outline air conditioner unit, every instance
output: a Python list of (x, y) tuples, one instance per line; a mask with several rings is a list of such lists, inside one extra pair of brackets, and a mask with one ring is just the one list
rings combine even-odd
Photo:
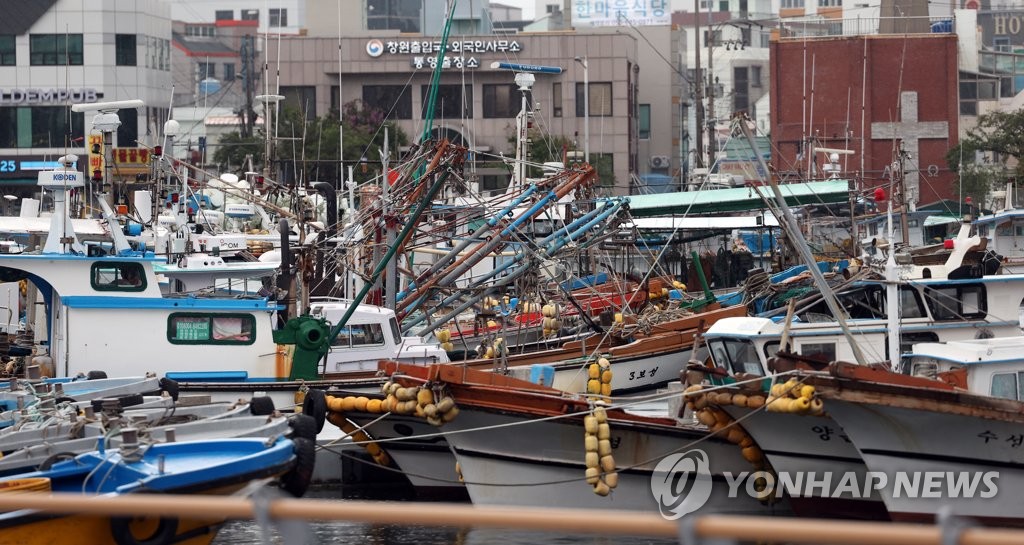
[(654, 156), (651, 156), (649, 160), (649, 164), (651, 168), (659, 169), (668, 168), (670, 167), (670, 158), (667, 156), (658, 155)]

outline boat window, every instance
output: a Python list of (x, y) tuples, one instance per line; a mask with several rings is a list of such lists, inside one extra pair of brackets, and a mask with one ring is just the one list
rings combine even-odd
[(901, 318), (922, 318), (926, 316), (925, 311), (917, 290), (909, 287), (902, 287), (899, 292), (900, 301), (899, 312)]
[(932, 379), (937, 379), (938, 371), (938, 363), (933, 359), (928, 358), (926, 361), (913, 363), (912, 366), (910, 375), (916, 377), (920, 377)]
[(1014, 373), (1001, 373), (992, 375), (991, 391), (991, 395), (995, 397), (1014, 400), (1018, 399), (1019, 391), (1018, 393), (1017, 375)]
[(823, 361), (824, 362), (831, 362), (836, 360), (836, 343), (804, 343), (797, 346), (797, 353), (804, 357)]
[(396, 317), (390, 317), (389, 322), (391, 327), (391, 331), (396, 345), (400, 345), (402, 342), (402, 335)]
[(1017, 389), (1018, 400), (1024, 400), (1024, 372), (1017, 372), (1017, 383), (1018, 391)]
[(713, 359), (717, 366), (726, 368), (732, 373), (746, 373), (760, 376), (764, 375), (763, 366), (752, 341), (735, 339), (717, 339), (707, 342)]
[(771, 358), (776, 356), (780, 350), (781, 343), (777, 341), (773, 342), (769, 342), (765, 344), (764, 350), (766, 358)]
[(980, 285), (957, 285), (955, 286), (931, 287), (926, 288), (925, 293), (929, 308), (935, 320), (947, 320), (980, 319), (986, 316), (986, 305), (984, 288)]
[(91, 286), (98, 291), (116, 291), (137, 292), (144, 291), (147, 287), (145, 271), (142, 264), (134, 262), (97, 262), (91, 266)]
[(373, 346), (384, 345), (384, 332), (382, 326), (376, 323), (369, 323), (367, 324), (350, 324), (341, 329), (341, 330), (332, 342), (332, 347), (348, 348), (352, 347)]
[(979, 224), (977, 227), (978, 231), (977, 232), (978, 236), (985, 237), (989, 237), (989, 224)]
[(201, 344), (210, 345), (221, 344), (247, 345), (255, 343), (255, 316), (248, 314), (215, 314), (193, 313), (172, 313), (168, 319), (168, 340), (173, 344)]

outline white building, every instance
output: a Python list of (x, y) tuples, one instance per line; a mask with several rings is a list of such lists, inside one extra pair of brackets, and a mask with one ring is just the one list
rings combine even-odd
[(161, 0), (107, 0), (85, 3), (74, 0), (36, 0), (29, 2), (3, 2), (3, 6), (16, 11), (0, 18), (0, 187), (5, 194), (26, 195), (34, 192), (37, 173), (63, 154), (74, 153), (83, 158), (79, 167), (84, 167), (93, 114), (70, 113), (70, 105), (75, 103), (141, 99), (145, 104), (144, 109), (120, 111), (122, 125), (114, 141), (117, 147), (133, 148), (140, 144), (153, 145), (166, 118), (171, 86), (170, 53), (171, 22), (169, 5)]
[(266, 2), (254, 2), (250, 0), (181, 0), (172, 2), (172, 15), (173, 20), (194, 23), (209, 23), (221, 20), (259, 20), (259, 33), (280, 34), (299, 34), (306, 25), (306, 0), (270, 0)]

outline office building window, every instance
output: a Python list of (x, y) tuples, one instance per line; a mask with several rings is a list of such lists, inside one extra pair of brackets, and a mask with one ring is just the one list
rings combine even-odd
[(16, 60), (15, 37), (12, 35), (0, 35), (0, 66), (12, 66), (16, 64)]
[(219, 21), (224, 20), (234, 20), (234, 14), (233, 10), (216, 10), (215, 13), (215, 20)]
[(368, 0), (367, 5), (366, 18), (368, 30), (396, 30), (408, 33), (421, 33), (421, 26), (422, 0)]
[(316, 118), (316, 90), (314, 86), (282, 86), (280, 94), (285, 97), (282, 103), (282, 111), (288, 109), (292, 109), (305, 114), (306, 119), (311, 120)]
[(650, 104), (640, 104), (638, 114), (638, 137), (641, 139), (650, 139), (651, 112)]
[(117, 34), (115, 37), (115, 57), (116, 65), (121, 66), (137, 66), (137, 54), (136, 35), (132, 34)]
[(241, 20), (254, 21), (259, 21), (259, 9), (243, 9), (241, 12)]
[(805, 0), (781, 0), (781, 7), (784, 9), (797, 9), (805, 7)]
[(563, 117), (562, 96), (562, 82), (554, 82), (552, 85), (552, 112), (554, 117)]
[(202, 36), (211, 37), (216, 35), (216, 27), (211, 25), (187, 25), (185, 28), (185, 34), (188, 36)]
[[(594, 117), (601, 117), (612, 116), (612, 82), (589, 82), (589, 116)], [(582, 118), (587, 114), (584, 107), (584, 83), (576, 83), (576, 116)]]
[(761, 66), (750, 66), (750, 87), (761, 87), (762, 83), (761, 76)]
[(368, 108), (376, 108), (386, 115), (388, 119), (412, 119), (412, 103), (410, 87), (401, 85), (364, 85), (362, 92), (362, 98), (364, 105)]
[[(521, 100), (522, 94), (514, 84), (486, 84), (482, 86), (483, 98), (483, 118), (513, 118), (520, 112), (522, 105)], [(532, 103), (532, 97), (528, 94), (527, 98), (528, 104)]]
[(235, 70), (236, 68), (234, 63), (223, 63), (223, 79), (226, 85), (235, 79), (236, 72)]
[[(450, 120), (468, 118), (473, 118), (472, 103), (472, 87), (468, 85), (439, 85), (435, 104), (434, 115), (435, 120), (449, 119)], [(427, 105), (430, 86), (422, 85), (421, 91), (423, 119), (427, 119)]]
[(733, 72), (733, 111), (747, 111), (749, 108), (749, 72), (748, 67), (734, 67)]
[(31, 34), (30, 39), (30, 65), (74, 65), (79, 66), (83, 64), (83, 36), (79, 34)]
[(32, 107), (0, 107), (0, 148), (55, 148), (72, 146), (71, 141), (83, 136), (84, 113), (71, 113), (69, 108), (61, 106), (36, 106)]
[(273, 8), (269, 10), (269, 27), (288, 27), (287, 16), (287, 9), (277, 9)]
[(117, 147), (138, 147), (138, 111), (135, 109), (121, 109), (117, 112), (121, 123), (117, 130)]

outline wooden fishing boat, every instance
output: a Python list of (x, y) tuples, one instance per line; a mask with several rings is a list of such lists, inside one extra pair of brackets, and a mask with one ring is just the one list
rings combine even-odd
[[(99, 495), (121, 495), (151, 493), (230, 494), (239, 491), (254, 479), (279, 478), (293, 491), (303, 491), (313, 454), (308, 440), (278, 438), (272, 441), (250, 438), (195, 442), (158, 444), (143, 450), (135, 441), (127, 441), (116, 451), (95, 451), (54, 465), (48, 470), (22, 474), (0, 479), (0, 493), (17, 493), (18, 489), (80, 493), (84, 500)], [(0, 513), (0, 543), (89, 545), (106, 544), (209, 544), (215, 536), (217, 528), (225, 519), (213, 513), (204, 519), (178, 518), (171, 514), (161, 517), (134, 518), (88, 515), (56, 515), (27, 510)]]

